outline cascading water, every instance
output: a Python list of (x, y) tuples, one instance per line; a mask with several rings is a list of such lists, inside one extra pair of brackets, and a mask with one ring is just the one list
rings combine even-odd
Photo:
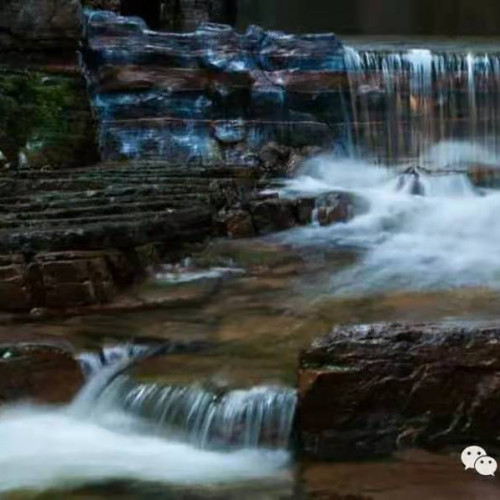
[[(271, 389), (262, 392), (262, 401), (252, 400), (252, 390), (249, 396), (230, 394), (223, 415), (218, 416), (218, 423), (239, 425), (250, 432), (240, 443), (239, 449), (220, 451), (199, 448), (185, 442), (186, 435), (179, 428), (189, 429), (190, 418), (197, 413), (204, 397), (209, 398), (208, 393), (199, 393), (200, 397), (184, 397), (175, 392), (150, 386), (148, 403), (165, 411), (170, 404), (175, 413), (169, 413), (169, 422), (178, 424), (159, 433), (153, 418), (147, 418), (146, 399), (140, 396), (146, 386), (135, 384), (121, 373), (134, 361), (135, 357), (144, 355), (145, 351), (128, 347), (109, 350), (112, 354), (101, 369), (97, 369), (97, 363), (90, 363), (96, 369), (71, 405), (59, 408), (32, 406), (19, 406), (2, 409), (0, 415), (0, 495), (19, 490), (45, 490), (53, 488), (75, 488), (80, 486), (122, 480), (191, 487), (231, 483), (259, 478), (277, 483), (289, 481), (287, 444), (289, 428), (281, 420), (292, 418), (295, 402), (293, 391), (283, 392), (289, 397), (271, 396)], [(271, 417), (284, 427), (277, 427), (276, 451), (257, 447), (260, 425), (264, 430)], [(80, 357), (81, 363), (87, 363), (92, 356)], [(192, 389), (186, 389), (183, 394), (194, 393)], [(238, 405), (249, 408), (248, 413)], [(156, 400), (152, 396), (155, 391), (158, 396)], [(256, 445), (252, 450), (247, 444)]]
[(354, 194), (354, 200), (364, 200), (363, 210), (354, 211), (357, 215), (347, 222), (324, 228), (315, 226), (294, 231), (281, 237), (298, 245), (318, 245), (346, 249), (357, 255), (356, 263), (336, 273), (331, 280), (331, 292), (338, 295), (349, 295), (462, 288), (500, 288), (500, 228), (497, 215), (500, 209), (500, 193), (495, 190), (500, 173), (500, 105), (500, 54), (466, 51), (458, 53), (417, 48), (405, 50), (357, 50), (346, 48), (345, 58), (351, 97), (351, 159), (342, 159), (325, 156), (307, 161), (297, 178), (289, 182), (285, 190), (290, 194), (303, 192), (319, 194), (345, 192)]
[(354, 150), (358, 156), (371, 157), (383, 163), (393, 163), (417, 158), (434, 144), (443, 141), (468, 140), (478, 152), (486, 146), (497, 150), (500, 119), (500, 54), (476, 52), (455, 53), (443, 50), (437, 52), (427, 49), (414, 48), (405, 51), (369, 50), (357, 50), (349, 46), (346, 50), (345, 60), (351, 95)]
[(331, 281), (331, 291), (335, 294), (347, 295), (415, 290), (444, 290), (460, 287), (500, 288), (500, 226), (497, 215), (500, 210), (500, 192), (492, 190), (475, 188), (466, 172), (450, 170), (446, 173), (441, 167), (408, 171), (355, 160), (342, 160), (324, 157), (312, 160), (304, 166), (303, 174), (290, 182), (286, 189), (295, 194), (300, 191), (309, 193), (346, 192), (354, 193), (357, 199), (364, 200), (365, 210), (346, 223), (336, 224), (326, 228), (312, 226), (305, 229), (299, 229), (279, 237), (296, 245), (315, 246), (349, 249), (358, 255), (357, 263), (335, 274)]
[(163, 386), (155, 384), (138, 384), (125, 376), (118, 379), (107, 388), (100, 399), (100, 404), (122, 408), (153, 423), (159, 432), (180, 437), (198, 447), (211, 449), (244, 448), (255, 448), (262, 446), (267, 448), (284, 449), (288, 446), (295, 412), (296, 398), (295, 391), (287, 388), (262, 386), (246, 390), (234, 390), (219, 394), (215, 392), (198, 387)]

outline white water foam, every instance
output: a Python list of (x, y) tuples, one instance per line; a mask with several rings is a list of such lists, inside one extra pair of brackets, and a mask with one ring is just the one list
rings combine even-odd
[(41, 490), (60, 488), (70, 488), (116, 480), (143, 481), (176, 485), (202, 485), (224, 483), (262, 478), (286, 479), (287, 473), (284, 468), (288, 459), (288, 453), (245, 450), (226, 454), (200, 450), (184, 444), (159, 438), (141, 431), (141, 423), (122, 413), (104, 415), (97, 419), (74, 414), (66, 409), (57, 410), (37, 407), (19, 407), (2, 411), (0, 418), (0, 494), (22, 489)]
[[(324, 228), (314, 227), (292, 231), (282, 237), (297, 245), (325, 245), (357, 249), (361, 254), (357, 264), (335, 275), (332, 279), (332, 291), (339, 294), (354, 294), (393, 290), (420, 290), (431, 289), (442, 290), (457, 287), (500, 287), (500, 193), (495, 191), (477, 192), (464, 173), (446, 173), (429, 171), (420, 173), (418, 179), (423, 188), (424, 196), (415, 196), (402, 186), (396, 170), (360, 162), (336, 160), (323, 157), (308, 162), (301, 176), (290, 182), (287, 191), (297, 193), (303, 187), (306, 192), (317, 191), (350, 191), (367, 201), (368, 210), (347, 223)], [(441, 160), (448, 164), (443, 152), (454, 149), (448, 144), (435, 150), (441, 151)], [(483, 150), (483, 157), (491, 154)], [(410, 176), (409, 182), (415, 180)]]

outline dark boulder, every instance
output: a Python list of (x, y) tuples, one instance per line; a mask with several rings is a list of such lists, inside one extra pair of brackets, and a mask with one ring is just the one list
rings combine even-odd
[(300, 433), (304, 451), (307, 455), (323, 459), (347, 460), (387, 455), (400, 448), (480, 444), (484, 446), (498, 444), (500, 412), (500, 324), (459, 325), (446, 323), (425, 325), (383, 324), (337, 327), (328, 336), (316, 341), (301, 355), (299, 379), (300, 402), (299, 407)]
[(277, 194), (262, 195), (253, 193), (253, 199), (220, 210), (216, 218), (216, 224), (219, 234), (235, 238), (245, 238), (260, 235), (265, 235), (290, 229), (299, 226), (311, 224), (315, 207), (315, 199), (311, 197), (291, 198), (281, 197)]

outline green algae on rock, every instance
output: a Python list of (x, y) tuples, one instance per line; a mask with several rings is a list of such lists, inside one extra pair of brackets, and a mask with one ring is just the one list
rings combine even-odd
[(4, 67), (0, 72), (0, 148), (7, 158), (12, 168), (17, 166), (20, 153), (26, 156), (28, 165), (41, 168), (48, 166), (55, 168), (61, 166), (80, 165), (96, 161), (97, 153), (95, 127), (84, 82), (80, 75), (53, 74), (49, 72), (24, 70), (13, 70)]

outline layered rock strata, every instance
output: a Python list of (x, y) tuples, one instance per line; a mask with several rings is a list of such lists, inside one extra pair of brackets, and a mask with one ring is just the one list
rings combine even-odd
[(162, 158), (172, 164), (207, 165), (260, 165), (261, 151), (270, 143), (297, 148), (316, 146), (329, 149), (346, 131), (345, 70), (342, 44), (333, 34), (292, 36), (251, 27), (245, 34), (239, 34), (227, 25), (203, 24), (194, 32), (182, 34), (153, 32), (139, 19), (116, 16), (112, 13), (95, 12), (88, 16), (85, 59), (89, 72), (94, 103), (101, 123), (100, 145), (104, 159)]
[(113, 299), (118, 291), (144, 275), (148, 268), (158, 263), (159, 255), (180, 250), (184, 245), (204, 239), (212, 232), (212, 214), (209, 207), (210, 193), (213, 172), (199, 170), (188, 176), (181, 171), (172, 173), (158, 165), (115, 165), (110, 164), (80, 169), (66, 169), (47, 172), (28, 170), (0, 178), (0, 191), (2, 195), (0, 206), (0, 308), (6, 310), (23, 310), (39, 307), (57, 308), (105, 303)]
[[(344, 133), (343, 47), (334, 35), (290, 36), (252, 28), (242, 36), (226, 25), (202, 24), (194, 33), (176, 34), (150, 31), (142, 20), (100, 11), (88, 11), (82, 56), (99, 127), (98, 146), (95, 121), (76, 54), (82, 30), (82, 12), (79, 4), (68, 0), (37, 0), (28, 14), (17, 0), (10, 0), (1, 7), (13, 24), (9, 32), (4, 28), (0, 54), (0, 162), (3, 169), (0, 179), (0, 309), (22, 310), (102, 304), (108, 302), (140, 276), (163, 255), (214, 234), (236, 237), (264, 234), (312, 222), (315, 200), (289, 200), (251, 194), (267, 184), (260, 179), (292, 174), (303, 158), (329, 147)], [(211, 19), (224, 14), (224, 2), (210, 2)], [(323, 216), (327, 223), (341, 219), (341, 213)], [(39, 37), (43, 41), (36, 48), (29, 45)], [(13, 43), (18, 29), (23, 43)], [(99, 154), (107, 163), (85, 166), (97, 162)], [(18, 48), (27, 47), (21, 57)], [(31, 26), (31, 36), (24, 33)]]

